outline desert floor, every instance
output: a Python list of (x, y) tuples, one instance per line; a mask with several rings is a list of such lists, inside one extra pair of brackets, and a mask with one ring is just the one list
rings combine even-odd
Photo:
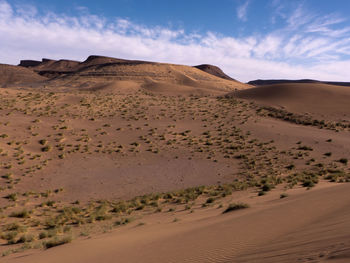
[[(135, 66), (114, 64), (98, 74), (106, 74), (114, 69), (126, 78), (108, 82), (95, 74), (98, 66), (86, 65), (90, 71), (29, 85), (7, 84), (0, 89), (0, 244), (1, 262), (97, 262), (191, 262), (350, 262), (350, 212), (349, 208), (350, 172), (350, 108), (347, 103), (350, 96), (350, 88), (318, 84), (297, 84), (275, 85), (253, 88), (248, 85), (225, 79), (221, 80), (193, 68), (169, 65), (147, 64), (145, 69), (138, 61)], [(157, 68), (158, 78), (144, 78)], [(21, 70), (27, 79), (30, 72)], [(229, 206), (233, 211), (224, 213)]]

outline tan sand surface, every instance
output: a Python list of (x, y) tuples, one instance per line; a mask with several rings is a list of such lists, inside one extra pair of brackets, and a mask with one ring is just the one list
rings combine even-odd
[(350, 235), (349, 184), (340, 184), (307, 191), (291, 190), (288, 199), (269, 199), (262, 202), (246, 197), (252, 208), (222, 215), (221, 210), (213, 209), (203, 212), (199, 218), (194, 215), (192, 219), (186, 219), (173, 223), (166, 222), (166, 218), (160, 218), (158, 223), (152, 221), (157, 219), (151, 218), (149, 223), (143, 226), (133, 226), (89, 239), (77, 241), (71, 244), (51, 249), (38, 253), (29, 253), (18, 256), (14, 255), (7, 258), (2, 262), (38, 263), (43, 262), (83, 262), (87, 263), (104, 262), (234, 262), (348, 262), (350, 258), (349, 249)]

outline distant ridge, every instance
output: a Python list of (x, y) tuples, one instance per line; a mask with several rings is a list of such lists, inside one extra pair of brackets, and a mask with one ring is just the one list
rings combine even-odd
[(42, 63), (42, 61), (30, 60), (21, 60), (19, 65), (17, 66), (28, 67), (33, 67), (37, 66)]
[[(94, 55), (90, 55), (86, 60), (82, 62), (70, 60), (63, 59), (59, 60), (55, 60), (44, 58), (40, 61), (32, 60), (21, 60), (19, 66), (23, 67), (30, 68), (36, 72), (40, 75), (48, 77), (56, 77), (64, 74), (78, 72), (76, 71), (82, 70), (89, 67), (98, 65), (103, 66), (114, 64), (157, 64), (156, 62), (152, 62), (135, 60), (129, 60), (110, 57)], [(228, 80), (237, 81), (226, 74), (218, 67), (213, 65), (207, 64), (202, 64), (193, 67), (196, 68), (207, 73), (223, 79)]]
[(320, 84), (321, 83), (330, 85), (343, 86), (350, 86), (350, 82), (345, 82), (325, 81), (321, 81), (309, 79), (292, 80), (282, 79), (266, 79), (268, 80), (256, 79), (258, 80), (249, 81), (247, 84), (255, 86), (259, 86), (276, 84), (293, 83), (316, 83)]
[(219, 95), (236, 90), (250, 88), (251, 86), (240, 82), (228, 76), (218, 67), (213, 65), (205, 64), (193, 66), (137, 60), (131, 60), (95, 55), (91, 55), (83, 62), (65, 59), (55, 60), (45, 58), (40, 61), (34, 60), (21, 60), (17, 67), (20, 69), (26, 69), (31, 71), (35, 75), (46, 78), (45, 85), (46, 89), (72, 89), (76, 88), (84, 90), (114, 92), (119, 90), (125, 92), (134, 92), (141, 89), (153, 92), (161, 92), (169, 94), (200, 94)]

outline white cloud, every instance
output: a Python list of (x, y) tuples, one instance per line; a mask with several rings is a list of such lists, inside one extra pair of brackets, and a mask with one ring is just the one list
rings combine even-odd
[(246, 0), (244, 3), (237, 8), (237, 16), (240, 20), (245, 21), (247, 20), (247, 11), (249, 3), (249, 0)]
[(310, 23), (314, 18), (314, 15), (309, 13), (306, 13), (302, 5), (299, 5), (291, 15), (287, 18), (287, 22), (290, 30), (296, 30), (305, 25)]
[[(207, 63), (217, 65), (234, 78), (244, 81), (260, 78), (312, 78), (316, 79), (349, 81), (348, 72), (350, 61), (343, 58), (350, 55), (350, 42), (349, 33), (346, 27), (333, 30), (332, 26), (339, 26), (343, 19), (335, 15), (323, 17), (312, 14), (308, 15), (302, 7), (286, 17), (286, 27), (264, 35), (253, 34), (246, 37), (239, 37), (223, 36), (213, 32), (202, 34), (187, 32), (182, 29), (173, 29), (162, 27), (150, 27), (133, 23), (130, 19), (120, 18), (111, 22), (106, 19), (91, 15), (87, 9), (81, 8), (81, 15), (73, 16), (51, 13), (39, 15), (34, 6), (27, 15), (22, 15), (19, 7), (14, 6), (3, 0), (0, 0), (0, 63), (18, 64), (20, 59), (40, 59), (44, 57), (56, 59), (64, 58), (68, 59), (83, 60), (88, 56), (94, 54), (130, 59), (136, 59), (192, 65)], [(328, 36), (324, 34), (325, 30), (332, 32), (340, 31), (334, 36)], [(297, 22), (297, 18), (306, 15), (310, 18)]]
[(5, 19), (10, 18), (13, 14), (13, 10), (11, 6), (5, 1), (0, 1), (0, 19)]

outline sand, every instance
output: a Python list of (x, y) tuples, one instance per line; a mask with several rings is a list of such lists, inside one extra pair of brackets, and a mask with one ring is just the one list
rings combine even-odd
[(350, 87), (338, 86), (315, 83), (284, 83), (282, 84), (278, 84), (263, 86), (235, 92), (234, 96), (258, 102), (267, 105), (285, 109), (288, 111), (302, 114), (307, 113), (322, 119), (342, 120), (343, 119), (350, 120), (350, 109), (349, 105), (350, 95)]
[(257, 197), (247, 196), (241, 200), (246, 200), (251, 204), (251, 208), (245, 210), (224, 214), (218, 209), (209, 209), (191, 217), (187, 214), (180, 215), (180, 222), (171, 223), (171, 218), (164, 217), (145, 219), (146, 224), (142, 226), (129, 226), (129, 228), (115, 230), (110, 233), (89, 239), (76, 241), (72, 244), (59, 247), (40, 252), (28, 253), (19, 256), (13, 255), (2, 262), (72, 262), (116, 262), (146, 262), (325, 262), (346, 262), (350, 260), (349, 246), (350, 230), (349, 223), (350, 215), (348, 207), (350, 199), (349, 193), (350, 185), (346, 184), (339, 184), (306, 191), (298, 189), (290, 190), (290, 196), (284, 199), (279, 199), (276, 195), (272, 198), (256, 201)]
[[(203, 65), (197, 67), (91, 56), (85, 61), (57, 60), (23, 61), (20, 66), (1, 65), (0, 88), (0, 244), (1, 262), (88, 262), (198, 262), (349, 262), (349, 199), (350, 163), (350, 127), (349, 88), (318, 83), (293, 83), (254, 87), (237, 81), (224, 74), (218, 67)], [(223, 214), (224, 209), (231, 203), (248, 204), (249, 208)], [(48, 243), (65, 238), (67, 244), (47, 249)]]

